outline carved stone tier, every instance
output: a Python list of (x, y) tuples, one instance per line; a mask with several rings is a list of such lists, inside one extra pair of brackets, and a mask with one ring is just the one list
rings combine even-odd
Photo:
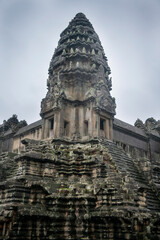
[(94, 139), (82, 142), (76, 141), (69, 141), (62, 139), (43, 141), (37, 141), (26, 139), (22, 142), (26, 145), (26, 152), (15, 157), (7, 154), (0, 155), (0, 239), (7, 240), (71, 240), (89, 239), (108, 240), (143, 240), (160, 239), (160, 221), (159, 217), (160, 209), (160, 201), (158, 198), (158, 191), (154, 192), (153, 183), (149, 178), (143, 176), (144, 171), (139, 166), (135, 164), (135, 159), (131, 158), (111, 141), (99, 139)]

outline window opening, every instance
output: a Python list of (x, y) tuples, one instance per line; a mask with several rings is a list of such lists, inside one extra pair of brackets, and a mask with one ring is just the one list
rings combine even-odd
[(35, 130), (32, 131), (33, 137), (34, 139), (35, 137)]
[(54, 127), (54, 118), (53, 118), (49, 120), (49, 137), (53, 137), (54, 133), (53, 131)]
[(85, 136), (88, 135), (88, 121), (86, 121), (88, 120), (84, 121), (84, 134)]
[(64, 121), (64, 129), (66, 129), (68, 124), (68, 122), (66, 121)]
[(123, 144), (123, 149), (125, 152), (126, 148), (126, 144)]
[(64, 135), (67, 136), (68, 136), (69, 132), (69, 122), (68, 122), (64, 120)]
[(50, 122), (50, 129), (53, 130), (54, 128), (54, 119), (51, 119)]
[(39, 138), (39, 129), (37, 129), (37, 138)]
[(104, 130), (104, 128), (105, 120), (101, 118), (100, 119), (100, 130)]

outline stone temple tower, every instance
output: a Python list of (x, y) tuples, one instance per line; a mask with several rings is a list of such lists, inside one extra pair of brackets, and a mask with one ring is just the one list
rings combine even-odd
[(51, 61), (49, 69), (49, 76), (47, 82), (48, 91), (46, 97), (42, 100), (41, 107), (41, 115), (43, 119), (43, 138), (59, 138), (82, 139), (97, 137), (105, 137), (112, 140), (112, 123), (115, 112), (115, 99), (111, 97), (110, 92), (112, 84), (109, 76), (111, 72), (100, 41), (98, 35), (96, 34), (92, 25), (83, 13), (78, 13), (65, 30), (61, 33), (59, 42)]
[[(17, 122), (15, 117), (13, 117), (0, 126), (0, 137), (5, 145), (12, 141), (16, 144), (19, 140), (24, 146), (21, 152), (3, 152), (0, 156), (0, 240), (115, 240), (160, 240), (160, 136), (157, 132), (149, 131), (148, 129), (159, 129), (158, 125), (154, 119), (150, 118), (144, 125), (142, 121), (137, 120), (136, 125), (141, 128), (134, 127), (115, 118), (113, 128), (112, 123), (115, 113), (115, 102), (110, 93), (111, 87), (110, 70), (99, 39), (91, 24), (83, 14), (79, 12), (62, 33), (58, 46), (51, 61), (49, 71), (49, 77), (47, 82), (48, 90), (46, 97), (42, 100), (41, 115), (43, 120), (21, 128), (15, 133), (7, 126), (17, 129), (20, 122), (15, 125), (12, 121)], [(42, 128), (43, 136), (38, 138)], [(112, 129), (114, 134), (112, 140)], [(8, 129), (5, 133), (3, 129)]]

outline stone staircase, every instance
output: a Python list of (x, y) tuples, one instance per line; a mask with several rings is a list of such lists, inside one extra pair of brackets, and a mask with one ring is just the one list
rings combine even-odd
[(110, 141), (106, 140), (104, 140), (103, 143), (106, 147), (111, 155), (116, 165), (119, 170), (123, 175), (128, 177), (129, 179), (130, 180), (134, 182), (134, 184), (137, 184), (139, 188), (143, 188), (146, 192), (146, 196), (147, 208), (153, 211), (159, 211), (160, 209), (160, 201), (157, 196), (153, 188), (149, 182), (144, 176), (140, 169), (139, 170), (135, 164), (134, 165), (134, 160), (129, 156), (125, 153), (125, 151), (118, 147), (117, 146), (116, 144)]

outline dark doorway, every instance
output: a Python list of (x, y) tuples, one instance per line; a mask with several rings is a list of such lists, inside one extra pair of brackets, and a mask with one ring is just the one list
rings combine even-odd
[(68, 122), (64, 120), (64, 136), (68, 136), (69, 134), (69, 122)]
[(100, 119), (100, 130), (105, 130), (105, 120), (101, 118)]
[(88, 120), (84, 121), (84, 135), (87, 136), (88, 134), (88, 121), (86, 121)]

